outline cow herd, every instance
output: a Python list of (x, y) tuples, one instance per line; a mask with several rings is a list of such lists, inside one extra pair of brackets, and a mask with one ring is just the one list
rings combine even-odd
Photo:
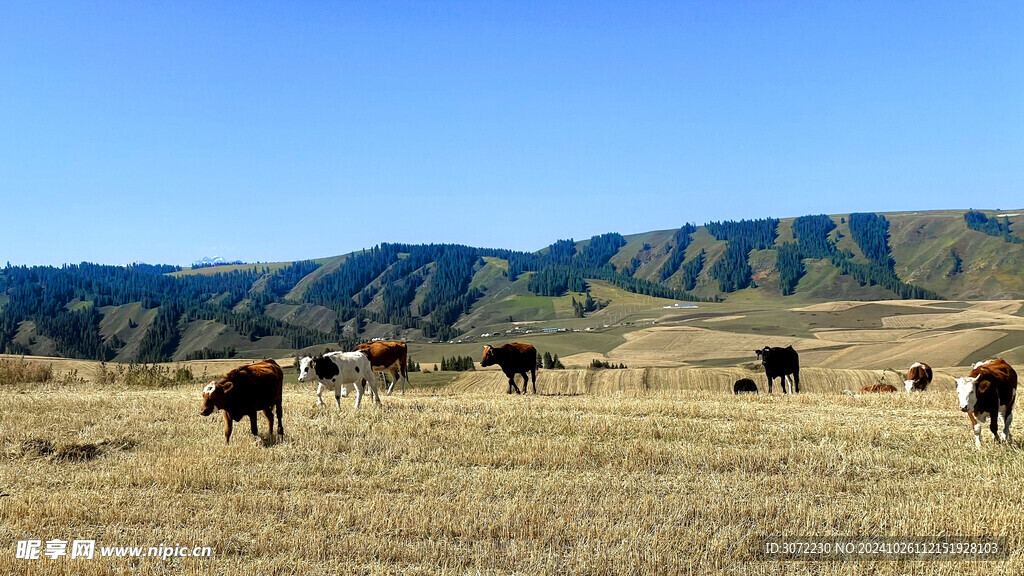
[[(318, 405), (325, 406), (322, 396), (323, 389), (333, 390), (339, 411), (341, 396), (347, 396), (347, 385), (351, 383), (356, 393), (356, 409), (361, 405), (362, 396), (369, 391), (375, 404), (381, 403), (377, 388), (377, 373), (390, 373), (392, 377), (387, 393), (401, 380), (403, 394), (408, 380), (407, 367), (409, 361), (405, 342), (372, 342), (358, 345), (353, 352), (330, 352), (313, 357), (304, 357), (298, 360), (298, 381), (304, 383), (316, 381)], [(277, 415), (277, 434), (283, 435), (282, 414), (283, 371), (273, 359), (236, 368), (217, 381), (212, 381), (204, 388), (201, 415), (206, 416), (218, 409), (223, 410), (225, 442), (229, 443), (233, 424), (248, 415), (252, 434), (257, 437), (256, 413), (263, 411), (273, 433), (275, 408)], [(967, 415), (974, 433), (975, 445), (980, 447), (982, 426), (987, 422), (995, 440), (1011, 441), (1010, 427), (1017, 386), (1017, 373), (1001, 358), (975, 363), (967, 376), (956, 379), (959, 409)], [(530, 344), (515, 342), (496, 347), (485, 346), (480, 366), (498, 365), (509, 381), (508, 393), (520, 393), (514, 377), (520, 374), (524, 379), (522, 393), (526, 395), (530, 382), (536, 395), (537, 350)], [(763, 347), (754, 351), (765, 371), (769, 393), (773, 392), (773, 382), (778, 377), (783, 394), (799, 393), (799, 354), (791, 347)], [(903, 382), (907, 393), (926, 391), (934, 376), (928, 364), (918, 362), (911, 366)], [(756, 383), (747, 377), (736, 381), (733, 388), (734, 394), (759, 392)], [(861, 392), (898, 392), (897, 387), (888, 384), (878, 383), (861, 388)], [(1001, 435), (998, 426), (1000, 416), (1004, 422)]]
[[(1017, 373), (1003, 358), (975, 363), (967, 377), (956, 378), (959, 409), (967, 415), (974, 434), (975, 444), (980, 448), (982, 425), (987, 422), (996, 442), (1003, 440), (1011, 442), (1010, 427), (1017, 386)], [(769, 347), (754, 351), (764, 367), (770, 394), (774, 379), (779, 378), (783, 393), (799, 393), (799, 354), (790, 346), (785, 348)], [(932, 368), (925, 363), (915, 362), (908, 371), (903, 385), (908, 393), (926, 391), (933, 378)], [(735, 394), (759, 392), (756, 385), (749, 377), (735, 381), (733, 390)], [(895, 386), (879, 382), (862, 388), (861, 393), (899, 392)], [(998, 421), (1001, 416), (1003, 423), (1003, 432), (999, 432)]]

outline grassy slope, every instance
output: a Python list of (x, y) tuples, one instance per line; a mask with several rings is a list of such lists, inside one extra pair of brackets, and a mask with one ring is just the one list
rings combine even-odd
[(261, 270), (265, 268), (270, 272), (281, 269), (293, 263), (291, 262), (275, 262), (271, 263), (244, 264), (234, 265), (213, 266), (194, 269), (190, 267), (183, 268), (179, 271), (170, 273), (171, 276), (178, 277), (190, 275), (199, 275), (210, 276), (222, 273), (228, 273), (234, 271), (246, 271), (254, 269)]
[[(985, 534), (1006, 538), (1009, 559), (988, 564), (963, 561), (783, 564), (756, 560), (754, 553), (770, 535), (963, 536), (979, 534), (978, 517), (962, 510), (991, 510), (992, 502), (1015, 502), (1024, 466), (1016, 453), (987, 440), (979, 453), (971, 447), (965, 420), (941, 394), (866, 396), (823, 395), (734, 397), (722, 392), (596, 396), (508, 397), (503, 394), (416, 390), (354, 412), (351, 398), (344, 399), (341, 414), (315, 407), (311, 389), (288, 386), (284, 398), (284, 438), (254, 442), (242, 421), (228, 446), (223, 445), (220, 415), (200, 418), (198, 386), (159, 391), (62, 390), (60, 411), (52, 410), (52, 391), (0, 392), (3, 427), (0, 514), (0, 537), (9, 544), (0, 554), (0, 571), (14, 574), (47, 563), (56, 573), (68, 568), (84, 576), (161, 571), (208, 573), (599, 574), (721, 573), (908, 574), (1021, 573), (1024, 509), (1010, 505), (984, 516)], [(96, 537), (98, 546), (176, 544), (214, 547), (211, 559), (51, 561), (16, 561), (13, 542), (27, 536), (50, 538)], [(95, 443), (99, 452), (83, 461), (63, 460), (36, 451), (46, 441), (60, 452), (74, 454)], [(260, 434), (267, 436), (266, 421), (260, 416)]]
[(136, 358), (141, 343), (157, 315), (157, 309), (144, 309), (138, 302), (120, 306), (101, 307), (100, 311), (103, 315), (100, 325), (100, 333), (106, 343), (115, 335), (124, 343), (114, 360), (123, 361)]
[[(966, 229), (962, 211), (941, 211), (935, 212), (886, 214), (892, 223), (892, 243), (898, 271), (904, 279), (950, 295), (971, 298), (1024, 297), (1024, 274), (1020, 274), (1020, 263), (1024, 258), (1024, 248)], [(637, 327), (616, 325), (629, 315), (620, 306), (627, 302), (637, 303), (619, 289), (600, 297), (600, 282), (594, 296), (614, 302), (611, 308), (587, 320), (572, 319), (571, 294), (556, 299), (534, 296), (526, 289), (529, 273), (512, 283), (501, 275), (508, 262), (490, 257), (474, 278), (472, 285), (484, 289), (485, 295), (457, 325), (471, 334), (510, 330), (509, 315), (517, 322), (539, 323), (535, 327), (601, 328), (608, 320), (619, 333), (611, 341), (591, 341), (587, 338), (565, 338), (576, 343), (562, 345), (554, 335), (552, 351), (608, 353), (612, 342), (622, 343), (623, 336)], [(775, 250), (755, 251), (750, 260), (758, 287), (728, 295), (729, 302), (743, 306), (793, 307), (820, 301), (851, 299), (888, 299), (894, 295), (878, 287), (862, 287), (849, 277), (840, 275), (828, 261), (807, 261), (808, 274), (799, 282), (796, 295), (782, 298), (777, 287), (778, 278), (774, 266)], [(651, 244), (654, 258), (637, 272), (636, 277), (657, 279), (675, 229), (627, 236), (627, 244), (611, 260), (617, 267), (625, 266), (645, 242)], [(702, 226), (698, 229), (686, 254), (689, 261), (703, 248), (709, 256), (695, 293), (709, 298), (717, 293), (717, 284), (708, 271), (725, 250), (725, 242), (715, 241)], [(325, 265), (299, 282), (287, 297), (298, 302), (308, 286), (324, 275), (333, 272), (347, 255), (319, 260)], [(852, 250), (859, 261), (864, 258), (849, 233), (848, 224), (839, 221), (849, 215), (837, 215), (837, 236), (841, 248)], [(278, 344), (268, 342), (236, 342), (240, 351), (275, 352)], [(964, 260), (964, 273), (948, 278), (945, 273), (952, 264), (950, 249), (955, 249)], [(120, 316), (106, 320), (105, 335), (122, 330), (126, 320)], [(792, 239), (792, 217), (780, 220), (779, 240)], [(392, 336), (393, 327), (370, 325), (365, 336)], [(1015, 348), (1013, 337), (982, 345), (986, 351), (1007, 343), (1007, 353)], [(215, 273), (231, 267), (214, 267), (181, 273)], [(431, 284), (429, 278), (419, 290), (413, 309)], [(128, 341), (141, 339), (145, 329), (129, 332)], [(304, 317), (302, 323), (316, 325), (320, 321), (314, 317)], [(203, 337), (190, 340), (196, 342), (212, 341), (205, 328)], [(36, 341), (40, 351), (45, 352), (46, 339)], [(280, 305), (284, 316), (294, 311), (287, 305)], [(1024, 216), (1015, 216), (1014, 225), (1024, 222)], [(657, 317), (655, 306), (645, 320)], [(288, 263), (266, 265), (275, 269)]]
[[(1007, 243), (1001, 240), (967, 228), (961, 211), (902, 213), (886, 215), (890, 221), (893, 250), (897, 265), (897, 271), (905, 281), (918, 284), (943, 294), (952, 299), (979, 299), (1024, 298), (1024, 275), (1021, 271), (1024, 263), (1024, 245)], [(952, 249), (964, 260), (964, 272), (953, 276), (947, 275), (953, 266)], [(991, 217), (998, 212), (989, 212)]]
[(324, 332), (333, 332), (337, 319), (337, 313), (325, 307), (309, 304), (295, 305), (276, 303), (272, 303), (267, 306), (266, 313), (270, 316), (290, 324)]
[(314, 260), (322, 265), (319, 268), (300, 280), (285, 297), (286, 300), (300, 302), (307, 289), (319, 279), (335, 271), (348, 257), (348, 255), (343, 255), (334, 257)]

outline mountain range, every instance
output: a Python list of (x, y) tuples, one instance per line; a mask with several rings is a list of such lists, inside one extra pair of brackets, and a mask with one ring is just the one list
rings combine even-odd
[(587, 317), (615, 301), (641, 295), (676, 301), (711, 302), (731, 301), (809, 303), (837, 300), (879, 300), (902, 299), (965, 300), (1024, 299), (1024, 245), (1019, 234), (1024, 211), (986, 210), (948, 210), (894, 213), (862, 213), (681, 224), (680, 228), (627, 235), (612, 232), (583, 240), (559, 240), (537, 252), (438, 244), (383, 244), (361, 252), (298, 262), (224, 265), (206, 258), (190, 269), (139, 264), (126, 267), (85, 264), (60, 267), (8, 267), (0, 271), (0, 352), (144, 362), (217, 357), (279, 355), (321, 344), (350, 345), (369, 338), (402, 338), (414, 342), (446, 341), (472, 335), (501, 333), (529, 323), (540, 329)]

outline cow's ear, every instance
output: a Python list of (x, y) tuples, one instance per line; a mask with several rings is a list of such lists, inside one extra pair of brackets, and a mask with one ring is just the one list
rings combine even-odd
[(221, 389), (226, 393), (230, 392), (233, 388), (234, 386), (234, 382), (230, 381), (226, 381), (221, 387)]

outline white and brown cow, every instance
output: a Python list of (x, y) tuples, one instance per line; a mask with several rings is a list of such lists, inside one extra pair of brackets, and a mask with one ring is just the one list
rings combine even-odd
[(921, 391), (920, 392), (926, 391), (928, 385), (931, 383), (933, 376), (932, 370), (929, 365), (919, 362), (915, 362), (908, 371), (905, 382), (905, 388), (907, 392)]
[(334, 388), (337, 407), (340, 412), (340, 399), (347, 383), (352, 383), (356, 392), (356, 408), (360, 407), (365, 388), (369, 387), (373, 399), (376, 404), (381, 403), (377, 389), (376, 379), (368, 358), (361, 352), (331, 352), (317, 357), (305, 357), (300, 360), (298, 381), (303, 383), (318, 380), (317, 390), (318, 404), (323, 407), (322, 392), (325, 387)]
[(967, 377), (957, 379), (957, 391), (960, 410), (967, 413), (975, 435), (975, 444), (980, 449), (982, 424), (991, 417), (990, 428), (996, 442), (1000, 440), (998, 429), (998, 417), (1002, 415), (1004, 424), (1002, 436), (1009, 444), (1011, 440), (1010, 427), (1013, 418), (1012, 411), (1015, 400), (1017, 383), (1017, 373), (1001, 358), (976, 364)]
[(389, 371), (393, 378), (387, 389), (387, 394), (391, 393), (396, 382), (402, 378), (402, 394), (405, 394), (405, 386), (408, 381), (408, 374), (407, 370), (408, 358), (407, 346), (405, 342), (397, 341), (377, 341), (363, 343), (356, 346), (355, 350), (363, 353), (370, 359), (373, 370), (381, 374), (387, 385), (387, 379), (383, 375)]

